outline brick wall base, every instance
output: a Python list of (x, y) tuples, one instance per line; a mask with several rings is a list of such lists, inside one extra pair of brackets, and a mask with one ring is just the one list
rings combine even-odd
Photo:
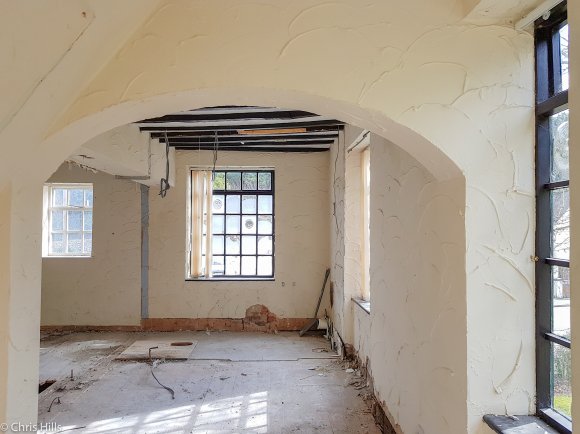
[(168, 332), (173, 331), (206, 331), (204, 330), (217, 331), (260, 332), (273, 333), (279, 331), (299, 331), (311, 320), (308, 318), (277, 318), (262, 322), (247, 318), (151, 318), (142, 320), (140, 325), (131, 326), (75, 325), (59, 325), (41, 326), (41, 331), (46, 332), (83, 332), (96, 331), (123, 332), (156, 331)]

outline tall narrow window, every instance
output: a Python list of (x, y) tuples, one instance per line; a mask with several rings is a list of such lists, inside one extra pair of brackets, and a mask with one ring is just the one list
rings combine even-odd
[(56, 256), (79, 257), (91, 256), (92, 250), (93, 206), (93, 190), (91, 184), (45, 184), (45, 213), (43, 233), (43, 256)]
[(536, 160), (537, 220), (536, 242), (537, 256), (536, 274), (537, 294), (537, 403), (539, 415), (562, 432), (571, 432), (571, 358), (569, 261), (570, 257), (570, 203), (569, 180), (568, 104), (568, 28), (565, 3), (550, 13), (548, 19), (539, 19), (535, 29), (537, 93), (536, 110), (537, 136)]
[(361, 262), (363, 270), (361, 274), (363, 279), (362, 284), (362, 298), (368, 302), (370, 299), (370, 147), (367, 147), (361, 154), (362, 182), (362, 215), (363, 219), (362, 230), (362, 253), (363, 257)]
[(191, 229), (190, 278), (273, 278), (274, 271), (274, 172), (270, 170), (245, 170), (191, 171)]

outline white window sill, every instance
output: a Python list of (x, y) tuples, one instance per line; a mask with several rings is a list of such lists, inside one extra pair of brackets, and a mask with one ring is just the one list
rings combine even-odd
[(41, 257), (44, 259), (53, 259), (51, 258), (60, 259), (64, 258), (71, 259), (91, 259), (94, 257), (91, 255), (81, 255), (75, 256), (77, 255), (60, 255), (62, 256), (54, 255), (49, 255)]
[(359, 298), (352, 297), (352, 301), (356, 304), (362, 309), (369, 314), (370, 314), (370, 309), (371, 309), (370, 305), (370, 301)]
[(275, 277), (267, 277), (263, 278), (257, 277), (216, 277), (214, 278), (186, 278), (185, 281), (198, 282), (206, 282), (227, 281), (238, 282), (243, 281), (241, 282), (264, 281), (275, 281)]

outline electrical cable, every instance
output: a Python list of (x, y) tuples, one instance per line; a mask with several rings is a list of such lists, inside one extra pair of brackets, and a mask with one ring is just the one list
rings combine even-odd
[(166, 174), (165, 178), (161, 178), (160, 183), (160, 191), (159, 195), (163, 198), (165, 198), (168, 190), (170, 189), (169, 178), (169, 140), (167, 135), (167, 131), (165, 131), (166, 158)]
[(159, 380), (155, 375), (153, 369), (155, 365), (154, 364), (151, 355), (151, 350), (156, 348), (157, 350), (158, 346), (153, 347), (149, 348), (149, 360), (151, 364), (150, 366), (152, 377), (156, 380), (159, 385), (171, 393), (172, 399), (175, 399), (175, 394), (174, 390), (162, 384)]
[(218, 153), (219, 144), (218, 141), (217, 131), (215, 131), (214, 134), (214, 139), (213, 154), (213, 158), (212, 177), (212, 181), (214, 180), (215, 174), (216, 165)]

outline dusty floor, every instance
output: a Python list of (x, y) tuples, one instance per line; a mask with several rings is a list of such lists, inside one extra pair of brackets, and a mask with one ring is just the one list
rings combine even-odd
[[(357, 371), (351, 373), (329, 348), (328, 342), (322, 337), (298, 337), (298, 333), (267, 334), (215, 332), (137, 333), (80, 333), (46, 336), (41, 340), (40, 381), (57, 380), (39, 396), (39, 423), (54, 423), (61, 432), (104, 433), (292, 433), (379, 433), (363, 397), (368, 393)], [(160, 363), (153, 370), (161, 382), (175, 391), (175, 399), (154, 380), (148, 363), (119, 361), (113, 359), (136, 340), (173, 337), (177, 341), (198, 341), (188, 360)]]

